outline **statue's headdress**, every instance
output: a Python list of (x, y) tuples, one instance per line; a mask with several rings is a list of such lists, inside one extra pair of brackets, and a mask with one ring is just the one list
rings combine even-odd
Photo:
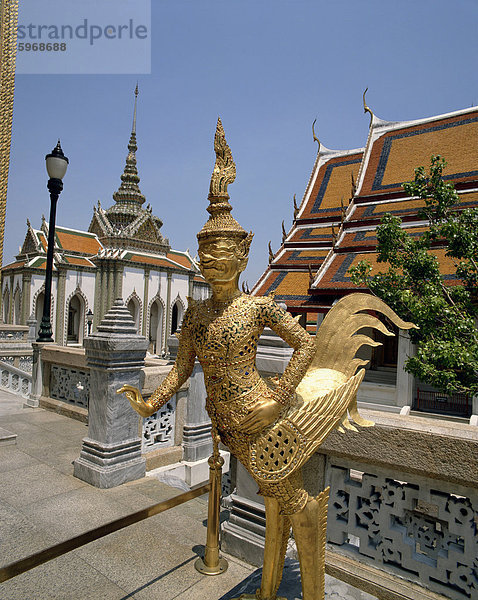
[(229, 202), (230, 197), (227, 191), (227, 186), (235, 180), (236, 174), (236, 168), (231, 151), (226, 141), (223, 127), (220, 118), (218, 118), (214, 141), (214, 147), (216, 155), (216, 160), (211, 178), (208, 198), (209, 204), (207, 210), (211, 215), (197, 236), (199, 241), (212, 237), (220, 237), (235, 238), (239, 241), (244, 240), (248, 251), (253, 235), (247, 233), (231, 215), (232, 207)]

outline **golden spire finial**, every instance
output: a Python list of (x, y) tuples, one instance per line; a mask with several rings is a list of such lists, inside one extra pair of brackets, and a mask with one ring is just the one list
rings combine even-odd
[(236, 168), (231, 151), (226, 141), (221, 119), (218, 118), (214, 141), (214, 147), (216, 159), (210, 182), (210, 186), (208, 198), (209, 204), (207, 210), (211, 216), (197, 235), (198, 240), (217, 236), (246, 238), (244, 241), (248, 249), (252, 239), (252, 233), (248, 234), (230, 214), (232, 207), (229, 202), (229, 195), (226, 187), (236, 179)]
[(312, 126), (313, 137), (314, 141), (316, 141), (318, 145), (318, 149), (317, 151), (319, 154), (320, 150), (321, 144), (315, 133), (315, 131), (314, 126), (317, 120), (318, 119), (314, 119)]
[(282, 221), (282, 242), (284, 242), (287, 236), (287, 233), (286, 233), (284, 221)]
[(214, 148), (216, 155), (216, 160), (210, 182), (210, 196), (225, 198), (229, 198), (227, 191), (227, 186), (235, 181), (236, 173), (236, 168), (231, 151), (226, 141), (225, 134), (220, 117), (218, 118), (214, 141)]
[(363, 99), (364, 113), (369, 113), (371, 117), (370, 125), (372, 125), (374, 115), (372, 111), (366, 103), (366, 101), (365, 97), (368, 90), (368, 86), (364, 91), (363, 95)]
[(296, 195), (295, 193), (293, 197), (294, 213), (294, 218), (295, 220), (297, 216), (299, 211), (299, 207), (297, 205), (296, 199)]
[(271, 246), (271, 242), (270, 240), (268, 244), (269, 258), (269, 264), (273, 261), (274, 257), (274, 255)]
[(344, 205), (343, 196), (341, 199), (341, 206), (340, 221), (342, 225), (343, 225), (345, 217), (346, 211), (347, 210), (345, 206)]

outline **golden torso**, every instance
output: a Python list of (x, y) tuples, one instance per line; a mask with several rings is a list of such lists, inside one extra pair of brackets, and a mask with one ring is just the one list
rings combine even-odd
[(247, 413), (247, 406), (258, 398), (267, 387), (256, 368), (255, 361), (258, 340), (265, 326), (269, 324), (273, 307), (269, 299), (255, 298), (243, 294), (229, 303), (217, 303), (210, 299), (196, 303), (192, 308), (190, 318), (185, 326), (195, 353), (203, 369), (208, 399), (208, 409), (213, 406), (221, 425), (225, 425), (224, 420), (227, 416), (227, 424), (234, 427), (236, 420)]

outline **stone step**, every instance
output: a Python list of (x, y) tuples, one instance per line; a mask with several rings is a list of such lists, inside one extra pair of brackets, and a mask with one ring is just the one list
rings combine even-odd
[(359, 400), (357, 404), (358, 404), (359, 412), (361, 408), (362, 409), (376, 411), (388, 412), (393, 413), (399, 413), (401, 408), (402, 407), (385, 404), (369, 402)]

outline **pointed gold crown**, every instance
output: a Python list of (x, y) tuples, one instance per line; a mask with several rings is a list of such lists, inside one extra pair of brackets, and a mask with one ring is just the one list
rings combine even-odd
[(209, 204), (207, 210), (211, 216), (197, 235), (198, 241), (210, 237), (235, 237), (241, 240), (249, 236), (252, 241), (252, 234), (248, 234), (231, 215), (232, 207), (229, 202), (230, 197), (227, 191), (227, 186), (235, 181), (236, 173), (236, 168), (231, 151), (226, 141), (223, 127), (220, 118), (218, 118), (214, 141), (214, 148), (216, 155), (216, 160), (211, 178), (208, 198)]

